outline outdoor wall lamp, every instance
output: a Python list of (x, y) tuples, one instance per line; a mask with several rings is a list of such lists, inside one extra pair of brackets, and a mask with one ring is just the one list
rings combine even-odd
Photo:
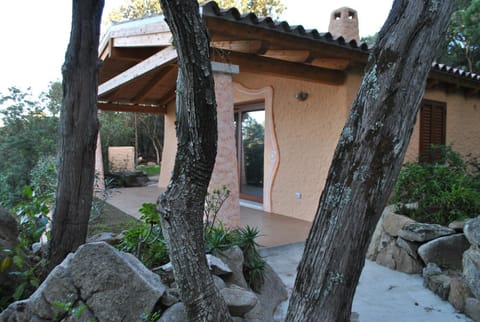
[(305, 101), (308, 97), (309, 94), (306, 92), (301, 91), (299, 92), (294, 95), (297, 100), (301, 101)]

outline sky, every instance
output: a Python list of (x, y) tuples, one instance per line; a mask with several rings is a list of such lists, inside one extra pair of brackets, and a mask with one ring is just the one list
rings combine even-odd
[[(48, 89), (48, 84), (52, 81), (61, 80), (61, 69), (68, 44), (69, 38), (71, 18), (71, 0), (48, 0), (44, 1), (32, 0), (2, 0), (0, 4), (0, 40), (2, 44), (0, 51), (0, 93), (6, 93), (9, 86), (15, 86), (23, 90), (31, 86), (33, 94), (37, 95)], [(327, 31), (330, 13), (334, 10), (344, 6), (350, 7), (358, 11), (360, 36), (372, 35), (380, 29), (387, 17), (393, 0), (282, 0), (287, 8), (279, 20), (286, 20), (291, 26), (300, 24), (307, 28), (315, 28), (321, 32)], [(113, 8), (122, 4), (123, 0), (105, 0), (104, 14), (108, 12)]]

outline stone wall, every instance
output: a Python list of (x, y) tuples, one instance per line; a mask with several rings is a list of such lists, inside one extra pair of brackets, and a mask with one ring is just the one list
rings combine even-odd
[(480, 321), (480, 216), (471, 220), (453, 222), (447, 227), (436, 224), (419, 223), (407, 217), (395, 213), (392, 205), (385, 209), (373, 235), (367, 254), (367, 259), (392, 269), (411, 274), (421, 274), (424, 278), (424, 285), (443, 299), (448, 301), (458, 310), (466, 313), (475, 321)]

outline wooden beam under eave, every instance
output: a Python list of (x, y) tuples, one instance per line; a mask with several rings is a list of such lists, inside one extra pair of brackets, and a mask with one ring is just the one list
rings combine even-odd
[(219, 62), (240, 65), (240, 72), (249, 72), (282, 77), (292, 79), (307, 81), (332, 85), (340, 85), (344, 84), (347, 75), (342, 71), (332, 70), (293, 62), (289, 62), (250, 54), (245, 54), (230, 52), (223, 57), (216, 56), (212, 58)]
[(143, 61), (137, 64), (116, 76), (109, 80), (99, 86), (98, 91), (98, 96), (104, 95), (137, 78), (149, 72), (161, 67), (166, 64), (170, 63), (176, 59), (177, 57), (176, 49), (172, 47), (168, 47), (155, 54)]
[(307, 36), (301, 35), (291, 32), (285, 32), (268, 28), (260, 27), (236, 21), (229, 21), (219, 17), (208, 16), (204, 15), (212, 41), (231, 41), (236, 39), (249, 40), (261, 40), (270, 43), (270, 49), (308, 50), (314, 53), (320, 53), (328, 57), (335, 57), (348, 59), (356, 63), (366, 63), (368, 59), (368, 51), (357, 48), (352, 48), (347, 45), (342, 45), (326, 39), (314, 39)]
[(338, 70), (343, 70), (347, 69), (351, 62), (349, 59), (335, 58), (314, 58), (310, 63), (311, 65), (324, 68)]
[(440, 82), (436, 79), (433, 79), (429, 78), (428, 80), (427, 78), (426, 89), (431, 89), (438, 85), (439, 83)]
[(263, 55), (270, 58), (271, 58), (293, 62), (297, 62), (301, 63), (305, 62), (309, 59), (311, 52), (308, 50), (289, 50), (284, 49), (280, 50), (267, 50), (267, 52)]
[(111, 103), (97, 102), (97, 106), (99, 110), (109, 111), (124, 112), (130, 112), (150, 114), (166, 114), (166, 107), (162, 106), (146, 106), (131, 104)]
[(268, 42), (260, 40), (231, 40), (229, 41), (212, 41), (210, 45), (214, 48), (245, 53), (249, 53), (262, 54), (266, 52), (269, 46)]
[[(145, 85), (144, 85), (142, 89), (132, 98), (132, 102), (136, 104), (142, 103), (147, 96), (148, 98), (148, 96), (158, 83), (162, 82), (163, 78), (154, 77)], [(166, 75), (170, 73), (171, 73), (175, 66), (176, 65), (171, 65), (166, 67), (164, 72), (162, 72), (162, 75)], [(163, 102), (162, 98), (158, 101)]]
[(172, 36), (170, 32), (162, 32), (164, 33), (146, 34), (136, 35), (132, 36), (118, 37), (113, 39), (113, 43), (114, 47), (164, 47), (172, 45)]

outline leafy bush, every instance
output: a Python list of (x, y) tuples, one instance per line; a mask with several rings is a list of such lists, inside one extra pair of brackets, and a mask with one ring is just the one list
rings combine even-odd
[[(213, 221), (206, 221), (204, 233), (206, 253), (218, 254), (227, 249), (236, 245), (241, 248), (244, 256), (244, 264), (243, 271), (246, 279), (250, 287), (254, 290), (259, 290), (263, 282), (263, 274), (266, 263), (255, 248), (259, 246), (255, 241), (259, 234), (258, 229), (247, 226), (243, 228), (233, 229), (224, 226), (222, 221), (213, 226)], [(166, 263), (169, 261), (169, 256), (168, 249), (161, 230), (159, 214), (156, 209), (156, 205), (152, 203), (144, 203), (140, 209), (142, 223), (137, 224), (125, 232), (125, 236), (117, 247), (121, 250), (133, 254), (149, 268), (157, 267)], [(219, 208), (216, 207), (223, 205), (223, 201), (211, 203), (211, 218), (216, 218)], [(223, 194), (219, 191), (212, 194), (218, 197)]]
[(144, 203), (140, 209), (142, 223), (137, 224), (125, 232), (125, 236), (122, 240), (118, 247), (120, 250), (134, 254), (146, 266), (150, 268), (162, 265), (168, 262), (169, 260), (168, 250), (159, 223), (159, 215), (156, 209), (156, 205), (152, 203)]
[(4, 309), (9, 304), (14, 301), (28, 297), (34, 292), (46, 275), (46, 261), (37, 256), (33, 256), (31, 252), (31, 247), (33, 243), (37, 242), (45, 231), (49, 220), (47, 215), (49, 211), (49, 206), (51, 202), (51, 195), (37, 195), (30, 187), (26, 187), (24, 191), (24, 201), (15, 207), (18, 223), (19, 232), (18, 243), (14, 249), (4, 248), (0, 247), (0, 250), (5, 256), (0, 264), (0, 271), (3, 273), (8, 271), (12, 278), (7, 280), (5, 284), (0, 289), (0, 310)]
[[(439, 146), (433, 148), (440, 152), (441, 158), (435, 163), (406, 163), (401, 171), (394, 190), (392, 200), (397, 206), (399, 212), (421, 222), (432, 223), (447, 225), (452, 221), (477, 216), (480, 212), (480, 176), (479, 165), (476, 159), (463, 160), (459, 153), (453, 151), (451, 147)], [(405, 207), (409, 203), (417, 203), (419, 207)]]

